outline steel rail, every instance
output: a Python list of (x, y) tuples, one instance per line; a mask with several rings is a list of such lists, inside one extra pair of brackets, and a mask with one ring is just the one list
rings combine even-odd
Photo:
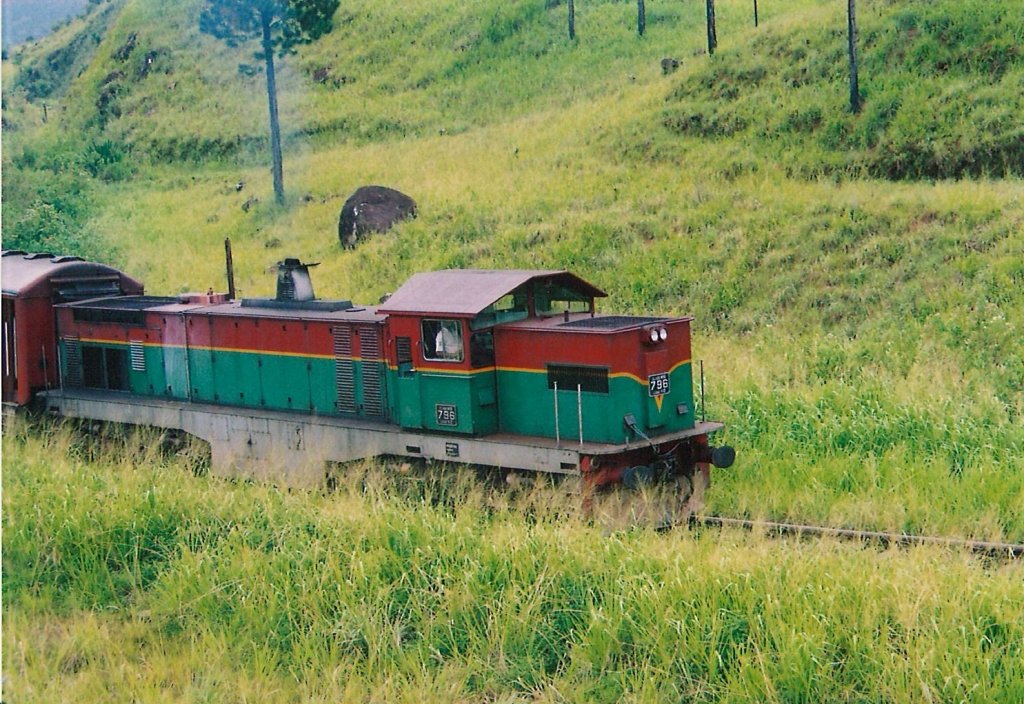
[(691, 523), (717, 527), (735, 527), (750, 530), (761, 530), (779, 536), (819, 536), (878, 543), (884, 546), (893, 545), (903, 546), (926, 545), (937, 545), (946, 547), (967, 549), (974, 553), (994, 557), (1017, 559), (1024, 557), (1024, 544), (969, 540), (970, 539), (914, 535), (902, 533), (892, 533), (841, 528), (733, 518), (711, 515), (695, 515), (691, 517)]

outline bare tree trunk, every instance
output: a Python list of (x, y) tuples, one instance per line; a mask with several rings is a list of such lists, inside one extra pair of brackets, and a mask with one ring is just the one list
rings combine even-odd
[(275, 199), (279, 205), (283, 205), (285, 201), (283, 181), (283, 162), (276, 90), (276, 83), (270, 25), (271, 17), (267, 14), (261, 13), (262, 42), (266, 71), (266, 79), (271, 136), (272, 164), (272, 174)]
[(570, 40), (574, 40), (576, 35), (575, 32), (575, 21), (574, 0), (568, 0), (567, 4), (568, 6), (568, 34)]
[(645, 31), (646, 21), (645, 4), (645, 0), (637, 0), (638, 11), (637, 22), (637, 27), (639, 36), (643, 36)]
[(857, 47), (857, 34), (855, 0), (848, 0), (848, 36), (850, 71), (850, 111), (856, 114), (860, 112), (860, 101), (858, 77), (857, 56), (856, 45)]
[(754, 20), (754, 24), (755, 28), (758, 27), (759, 22), (758, 17), (758, 5), (757, 0), (753, 0)]
[(717, 46), (717, 42), (715, 24), (715, 13), (714, 0), (706, 0), (707, 26), (708, 52), (712, 56)]

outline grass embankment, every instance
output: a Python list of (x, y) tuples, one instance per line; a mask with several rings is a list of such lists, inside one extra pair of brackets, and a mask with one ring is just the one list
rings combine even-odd
[(882, 552), (849, 544), (769, 541), (743, 534), (639, 531), (607, 535), (570, 517), (495, 508), (481, 484), (431, 474), (403, 477), (372, 467), (350, 467), (333, 494), (287, 494), (265, 487), (193, 477), (186, 463), (149, 450), (152, 435), (92, 452), (64, 429), (29, 430), (17, 424), (5, 434), (4, 550), (5, 696), (20, 701), (418, 701), (900, 701), (1017, 701), (1024, 695), (1024, 585), (1020, 565), (989, 565), (967, 555), (932, 548)]

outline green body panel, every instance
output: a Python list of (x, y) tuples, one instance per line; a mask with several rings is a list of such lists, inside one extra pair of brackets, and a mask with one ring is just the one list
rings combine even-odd
[[(150, 344), (143, 347), (143, 369), (132, 368), (130, 344), (116, 342), (97, 343), (66, 340), (62, 343), (61, 372), (63, 380), (69, 379), (69, 360), (74, 357), (83, 359), (84, 350), (94, 349), (115, 350), (121, 354), (121, 372), (128, 385), (123, 390), (140, 395), (170, 397), (201, 402), (363, 417), (387, 420), (394, 415), (388, 403), (392, 396), (387, 365), (383, 362), (353, 361), (356, 413), (342, 414), (337, 408), (336, 364), (334, 359), (260, 353), (176, 347)], [(367, 412), (365, 398), (367, 382), (379, 379), (382, 415)]]
[(147, 369), (155, 369), (158, 365), (163, 367), (163, 384), (164, 394), (173, 398), (185, 399), (189, 397), (188, 381), (189, 375), (187, 367), (188, 357), (184, 348), (180, 347), (165, 346), (147, 348)]
[[(397, 390), (396, 408), (398, 420), (403, 427), (413, 429), (425, 429), (476, 435), (484, 435), (496, 432), (498, 427), (498, 413), (495, 372), (490, 371), (471, 374), (428, 371), (393, 373), (394, 386)], [(439, 423), (438, 405), (454, 407), (454, 424)], [(442, 415), (450, 421), (452, 416), (446, 413)]]
[(162, 351), (161, 347), (148, 345), (143, 348), (143, 367), (141, 371), (133, 369), (129, 360), (129, 372), (130, 388), (132, 393), (150, 395), (167, 396), (167, 382)]
[[(331, 359), (289, 355), (202, 349), (189, 349), (191, 382), (194, 400), (274, 409), (311, 411), (320, 414), (346, 415), (390, 419), (387, 366), (381, 362), (353, 361), (355, 398), (358, 411), (353, 414), (339, 413), (336, 403), (338, 397), (335, 376), (335, 360)], [(376, 367), (369, 376), (377, 375), (380, 380), (383, 399), (383, 416), (365, 412), (365, 365)]]
[(272, 408), (310, 410), (310, 381), (311, 364), (309, 358), (302, 357), (271, 355), (258, 355), (258, 363), (264, 404)]
[[(642, 431), (650, 437), (691, 428), (694, 424), (691, 365), (687, 363), (679, 366), (670, 375), (670, 392), (663, 397), (660, 410), (655, 399), (649, 396), (647, 383), (628, 376), (614, 376), (609, 379), (609, 393), (583, 391), (580, 395), (576, 389), (558, 390), (557, 395), (558, 417), (558, 434), (562, 440), (579, 440), (580, 409), (582, 413), (584, 441), (620, 444), (637, 439), (624, 425), (623, 419), (626, 414), (633, 415)], [(498, 374), (499, 426), (502, 432), (550, 437), (556, 437), (555, 416), (555, 390), (548, 388), (546, 372), (500, 370)], [(685, 404), (685, 413), (679, 414), (679, 404)]]
[(311, 408), (313, 412), (324, 415), (337, 413), (337, 391), (335, 379), (335, 365), (332, 360), (316, 359), (310, 359), (309, 384), (309, 396)]
[(395, 380), (397, 417), (400, 425), (406, 428), (421, 428), (423, 423), (423, 413), (420, 389), (420, 378), (415, 372), (407, 371), (400, 371), (393, 376)]

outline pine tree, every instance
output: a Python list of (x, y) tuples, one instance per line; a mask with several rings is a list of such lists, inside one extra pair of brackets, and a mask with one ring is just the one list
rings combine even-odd
[(253, 40), (260, 41), (256, 58), (264, 60), (271, 136), (272, 170), (275, 199), (280, 204), (284, 203), (283, 165), (274, 61), (274, 53), (281, 57), (294, 52), (296, 46), (317, 40), (331, 30), (333, 17), (340, 0), (207, 0), (200, 18), (200, 31), (226, 41), (229, 46), (237, 46)]

